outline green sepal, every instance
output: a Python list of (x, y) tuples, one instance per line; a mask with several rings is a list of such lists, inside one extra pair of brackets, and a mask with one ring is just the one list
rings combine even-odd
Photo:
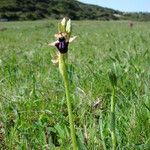
[(61, 22), (61, 32), (65, 33), (66, 31), (66, 25), (67, 23), (66, 18), (63, 18)]
[(69, 34), (71, 34), (72, 27), (71, 24), (71, 20), (70, 18), (67, 22), (66, 27), (66, 32)]
[(63, 32), (63, 31), (61, 23), (58, 23), (58, 30), (59, 34), (61, 32)]

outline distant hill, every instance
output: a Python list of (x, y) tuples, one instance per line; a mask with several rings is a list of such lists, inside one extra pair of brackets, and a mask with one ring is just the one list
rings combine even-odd
[[(67, 16), (75, 20), (87, 19), (102, 20), (111, 20), (128, 19), (132, 19), (136, 20), (139, 19), (139, 16), (142, 17), (146, 14), (142, 15), (136, 14), (133, 18), (133, 14), (125, 14), (119, 11), (94, 5), (86, 4), (80, 2), (76, 0), (0, 0), (0, 20), (33, 20), (47, 18), (52, 18), (56, 19), (61, 18), (64, 16)], [(148, 20), (150, 16), (148, 13), (147, 18)]]

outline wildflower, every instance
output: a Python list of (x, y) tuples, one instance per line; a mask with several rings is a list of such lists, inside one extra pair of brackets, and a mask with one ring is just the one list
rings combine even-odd
[(70, 43), (75, 40), (76, 36), (72, 37), (70, 37), (71, 35), (71, 20), (66, 20), (64, 17), (60, 24), (58, 24), (58, 33), (54, 35), (57, 40), (55, 42), (47, 44), (50, 46), (56, 46), (57, 50), (58, 50), (57, 57), (57, 58), (52, 60), (52, 62), (56, 64), (57, 62), (59, 65), (59, 70), (61, 75), (64, 82), (65, 91), (67, 107), (68, 109), (69, 122), (70, 124), (71, 135), (73, 150), (77, 150), (78, 149), (77, 146), (75, 131), (74, 119), (73, 115), (72, 108), (71, 100), (69, 83), (67, 67), (66, 59), (66, 55), (68, 51), (68, 47), (69, 43)]
[(56, 48), (57, 48), (59, 52), (63, 54), (68, 52), (68, 47), (69, 43), (73, 42), (76, 38), (76, 36), (69, 38), (69, 41), (67, 38), (67, 34), (65, 33), (59, 32), (61, 33), (58, 33), (54, 35), (57, 40), (58, 41), (56, 41), (52, 43), (47, 44), (50, 46), (56, 46)]
[(57, 49), (58, 50), (57, 57), (55, 57), (55, 58), (51, 60), (54, 64), (57, 64), (58, 62), (58, 58), (59, 54), (66, 54), (68, 52), (68, 48), (69, 44), (75, 40), (77, 36), (70, 37), (71, 33), (71, 22), (70, 18), (67, 22), (65, 18), (64, 18), (61, 22), (61, 24), (58, 24), (58, 33), (53, 36), (56, 38), (56, 41), (48, 44), (50, 46), (55, 46)]

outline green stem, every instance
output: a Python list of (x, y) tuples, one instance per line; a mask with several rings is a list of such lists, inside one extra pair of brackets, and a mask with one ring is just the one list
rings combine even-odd
[(103, 147), (104, 150), (107, 150), (106, 147), (105, 141), (103, 133), (103, 123), (102, 110), (100, 110), (100, 117), (99, 121), (100, 127), (100, 133), (102, 141)]
[(75, 134), (75, 130), (73, 116), (71, 102), (71, 100), (69, 88), (69, 83), (67, 70), (67, 66), (65, 60), (66, 54), (63, 54), (59, 53), (59, 69), (61, 74), (63, 78), (65, 88), (66, 96), (68, 111), (70, 125), (71, 135), (72, 142), (73, 146), (73, 150), (77, 150), (78, 149), (77, 146), (76, 138)]
[(116, 140), (115, 127), (115, 102), (116, 104), (115, 99), (115, 87), (113, 86), (112, 94), (111, 99), (111, 130), (112, 144), (112, 149), (115, 150), (116, 150)]

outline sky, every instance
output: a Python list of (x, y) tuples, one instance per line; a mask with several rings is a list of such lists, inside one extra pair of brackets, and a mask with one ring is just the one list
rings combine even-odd
[(85, 3), (94, 4), (104, 7), (112, 8), (118, 10), (126, 12), (150, 12), (150, 0), (78, 0), (81, 2)]

